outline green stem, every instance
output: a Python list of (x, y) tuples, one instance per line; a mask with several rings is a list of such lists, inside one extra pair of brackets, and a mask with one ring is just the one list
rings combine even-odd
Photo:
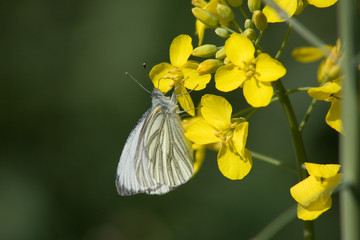
[(262, 39), (263, 33), (265, 31), (260, 31), (260, 32), (255, 42), (255, 48), (258, 48), (260, 43), (261, 37)]
[[(287, 119), (290, 130), (291, 135), (296, 157), (298, 173), (301, 180), (305, 179), (307, 176), (307, 172), (303, 166), (305, 161), (306, 161), (306, 157), (305, 150), (301, 133), (298, 128), (298, 122), (295, 115), (294, 110), (290, 102), (288, 95), (286, 94), (286, 90), (283, 85), (280, 79), (273, 83), (278, 91), (278, 97)], [(313, 222), (309, 221), (304, 221), (304, 237), (306, 240), (310, 240), (314, 239), (313, 232), (314, 232), (313, 227)]]
[(237, 32), (228, 27), (223, 25), (220, 25), (221, 27), (225, 29), (229, 32), (231, 33), (235, 33)]
[(245, 19), (248, 19), (248, 17), (246, 13), (242, 7), (242, 5), (241, 5), (238, 7), (241, 13)]
[(309, 117), (312, 112), (317, 101), (316, 99), (313, 99), (311, 103), (306, 112), (305, 116), (299, 126), (299, 132), (302, 132), (304, 127), (305, 127), (306, 124)]
[(307, 91), (312, 88), (310, 87), (303, 87), (301, 88), (291, 89), (287, 90), (287, 95), (298, 92)]
[(275, 57), (276, 59), (280, 59), (279, 58), (281, 55), (287, 42), (290, 35), (292, 28), (290, 24), (287, 31), (287, 32), (280, 48)]
[(294, 172), (298, 171), (297, 170), (296, 168), (282, 162), (278, 160), (264, 155), (253, 151), (251, 151), (252, 157), (253, 157), (257, 159), (268, 163), (273, 165), (283, 167)]
[(273, 239), (274, 236), (288, 224), (296, 218), (296, 214), (297, 204), (294, 204), (294, 205), (290, 207), (280, 215), (272, 221), (262, 230), (252, 239), (260, 240), (264, 240)]
[(231, 20), (231, 24), (237, 29), (239, 29), (237, 30), (241, 33), (243, 33), (243, 31), (239, 25), (234, 19), (232, 22)]
[(345, 76), (343, 82), (343, 92), (344, 100), (342, 101), (341, 110), (344, 129), (344, 134), (340, 138), (340, 157), (343, 174), (343, 181), (350, 186), (340, 191), (340, 213), (341, 239), (347, 240), (356, 239), (360, 239), (360, 204), (359, 200), (360, 190), (360, 153), (359, 149), (360, 141), (360, 101), (359, 84), (360, 80), (359, 71), (357, 68), (356, 54), (359, 50), (359, 18), (356, 17), (356, 1), (347, 0), (338, 2), (340, 17), (339, 27), (342, 44), (344, 47), (344, 53), (342, 65), (342, 71)]

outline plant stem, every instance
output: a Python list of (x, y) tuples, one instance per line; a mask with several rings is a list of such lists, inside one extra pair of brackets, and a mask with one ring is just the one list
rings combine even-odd
[(304, 127), (305, 127), (306, 124), (309, 117), (312, 112), (317, 101), (316, 99), (313, 99), (309, 107), (308, 108), (304, 118), (303, 119), (299, 126), (299, 132), (302, 132)]
[[(294, 110), (290, 102), (288, 95), (286, 94), (286, 90), (283, 85), (280, 79), (273, 83), (278, 91), (278, 97), (287, 119), (290, 130), (291, 135), (296, 157), (297, 163), (298, 173), (301, 180), (305, 179), (307, 176), (307, 172), (303, 167), (305, 160), (306, 162), (306, 157), (305, 150), (302, 137), (298, 127), (298, 123), (295, 115)], [(304, 237), (306, 240), (310, 240), (314, 239), (313, 228), (313, 222), (309, 221), (304, 221)]]
[(273, 165), (283, 167), (294, 172), (295, 172), (298, 170), (292, 166), (289, 165), (282, 162), (278, 160), (264, 155), (253, 151), (251, 151), (252, 157), (253, 157), (257, 159), (268, 163)]
[(359, 199), (360, 179), (360, 154), (359, 150), (360, 132), (359, 120), (360, 122), (359, 102), (360, 98), (359, 93), (359, 72), (357, 68), (357, 63), (355, 53), (359, 51), (359, 36), (358, 38), (359, 30), (357, 24), (359, 20), (356, 16), (356, 1), (340, 1), (338, 5), (340, 16), (340, 21), (339, 25), (342, 44), (344, 47), (344, 53), (342, 65), (342, 71), (345, 76), (343, 83), (343, 93), (344, 99), (341, 106), (342, 116), (344, 128), (344, 134), (340, 138), (340, 157), (343, 174), (343, 182), (350, 186), (340, 190), (340, 214), (341, 238), (345, 240), (360, 239), (360, 203)]
[(297, 204), (294, 204), (294, 205), (290, 207), (280, 215), (272, 221), (252, 239), (261, 240), (266, 240), (271, 239), (281, 230), (292, 221), (296, 218), (296, 214)]

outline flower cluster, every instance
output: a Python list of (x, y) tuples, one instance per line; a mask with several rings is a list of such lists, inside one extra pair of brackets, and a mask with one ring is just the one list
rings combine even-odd
[[(175, 37), (170, 46), (170, 63), (164, 62), (153, 67), (149, 74), (154, 86), (164, 92), (168, 92), (173, 88), (181, 106), (191, 117), (183, 119), (185, 135), (191, 142), (195, 157), (195, 173), (199, 169), (204, 158), (206, 148), (218, 151), (217, 160), (219, 169), (224, 176), (232, 180), (243, 179), (250, 171), (253, 165), (251, 153), (246, 147), (250, 114), (246, 115), (249, 111), (253, 112), (270, 104), (275, 101), (280, 101), (274, 88), (277, 81), (286, 76), (287, 69), (278, 59), (284, 48), (280, 48), (276, 56), (272, 56), (262, 48), (260, 44), (263, 34), (268, 28), (268, 24), (283, 22), (295, 15), (301, 14), (309, 4), (319, 8), (328, 7), (336, 3), (336, 0), (273, 0), (273, 4), (262, 5), (261, 0), (247, 0), (247, 7), (250, 17), (243, 7), (243, 0), (192, 0), (193, 7), (192, 12), (195, 17), (195, 33), (198, 37), (198, 46), (193, 48), (191, 37), (183, 34)], [(319, 68), (318, 75), (319, 86), (308, 90), (309, 95), (318, 100), (322, 100), (332, 103), (325, 119), (327, 124), (339, 132), (343, 129), (340, 116), (341, 84), (343, 77), (339, 73), (339, 63), (341, 59), (341, 50), (339, 42), (336, 46), (326, 46), (322, 50), (311, 47), (296, 48), (292, 54), (295, 59), (301, 62), (309, 62), (324, 58)], [(339, 165), (323, 165), (304, 163), (310, 176), (291, 188), (291, 194), (299, 204), (298, 211), (298, 218), (305, 220), (312, 220), (331, 207), (331, 193), (340, 182)], [(211, 94), (203, 94), (197, 112), (188, 90), (204, 90), (213, 76), (215, 88), (221, 92), (228, 92), (241, 89), (245, 100), (250, 106), (246, 109), (233, 113), (233, 107), (224, 97)], [(221, 46), (213, 44), (204, 44), (205, 31), (213, 30), (224, 42)], [(239, 10), (245, 20), (243, 24), (239, 24), (233, 11), (235, 8)], [(330, 52), (329, 56), (324, 54), (324, 49)], [(198, 61), (189, 60), (191, 56)], [(283, 45), (288, 41), (284, 40)]]

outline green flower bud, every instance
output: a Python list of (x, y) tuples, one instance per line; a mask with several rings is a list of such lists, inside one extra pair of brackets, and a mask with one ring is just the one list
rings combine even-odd
[(224, 38), (228, 38), (230, 35), (228, 31), (226, 29), (222, 28), (217, 28), (216, 27), (215, 32), (219, 37)]
[(243, 1), (244, 0), (227, 0), (228, 3), (233, 7), (238, 7), (242, 5)]
[(215, 57), (216, 59), (221, 60), (225, 58), (226, 57), (225, 48), (226, 47), (222, 47), (216, 52)]
[(207, 44), (200, 46), (194, 49), (192, 53), (193, 56), (198, 57), (203, 57), (205, 58), (214, 56), (218, 49), (215, 45), (210, 44)]
[(250, 11), (250, 12), (254, 12), (255, 10), (259, 10), (261, 5), (261, 0), (248, 0), (248, 7)]
[(252, 20), (255, 24), (256, 28), (260, 31), (262, 31), (266, 29), (268, 24), (266, 16), (264, 15), (262, 11), (258, 10), (254, 11), (252, 16)]
[(206, 10), (202, 9), (198, 7), (194, 7), (192, 10), (193, 15), (200, 21), (204, 24), (210, 28), (215, 28), (217, 27), (219, 22), (217, 16), (214, 14)]
[(252, 20), (250, 19), (246, 19), (244, 25), (245, 29), (250, 28), (254, 29), (252, 28), (254, 28), (254, 24)]
[(218, 68), (223, 65), (223, 62), (217, 59), (208, 59), (200, 63), (197, 69), (197, 70), (200, 75), (207, 74), (215, 73)]
[(255, 41), (256, 39), (256, 33), (253, 29), (249, 28), (245, 30), (244, 33), (245, 36), (252, 41)]
[(219, 3), (217, 6), (217, 11), (220, 17), (226, 21), (231, 22), (235, 17), (235, 16), (232, 10), (229, 6), (222, 4)]

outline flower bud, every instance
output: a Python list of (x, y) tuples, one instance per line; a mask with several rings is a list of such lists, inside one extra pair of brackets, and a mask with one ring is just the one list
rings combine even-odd
[(223, 65), (223, 62), (217, 59), (208, 59), (200, 63), (197, 69), (197, 70), (200, 75), (207, 74), (215, 73), (218, 68)]
[(296, 11), (295, 11), (294, 15), (300, 15), (302, 13), (306, 6), (304, 4), (302, 0), (298, 0), (298, 5)]
[(238, 7), (242, 5), (243, 1), (244, 0), (227, 0), (228, 3), (233, 7)]
[(252, 41), (255, 41), (256, 39), (256, 33), (253, 29), (249, 28), (245, 30), (243, 34), (249, 39)]
[(264, 15), (262, 11), (258, 10), (254, 11), (252, 16), (252, 20), (255, 24), (256, 28), (260, 31), (264, 31), (267, 27), (268, 24), (266, 16)]
[(255, 10), (259, 10), (261, 5), (261, 0), (248, 0), (248, 7), (250, 11), (250, 12), (254, 12)]
[(216, 27), (215, 32), (219, 37), (224, 38), (228, 38), (230, 35), (228, 31), (226, 29), (222, 28), (217, 28)]
[(215, 58), (221, 60), (225, 58), (226, 57), (225, 48), (226, 47), (221, 47), (216, 53)]
[(214, 56), (218, 49), (215, 45), (210, 44), (207, 44), (200, 46), (194, 49), (192, 53), (193, 56), (198, 57), (203, 57), (205, 58)]
[(225, 57), (224, 61), (223, 61), (225, 65), (229, 64), (232, 62), (227, 58), (229, 57)]
[(208, 3), (204, 0), (192, 0), (192, 5), (196, 7), (204, 8), (207, 4)]
[(219, 3), (217, 6), (217, 11), (220, 17), (226, 21), (231, 22), (235, 17), (235, 16), (232, 10), (229, 6), (222, 4)]
[(254, 24), (252, 20), (250, 19), (246, 19), (244, 25), (245, 29), (250, 28), (254, 29), (252, 28), (254, 28)]
[(194, 7), (192, 10), (193, 15), (201, 22), (210, 28), (215, 28), (217, 27), (219, 22), (217, 16), (214, 14), (206, 10), (202, 9), (198, 7)]

